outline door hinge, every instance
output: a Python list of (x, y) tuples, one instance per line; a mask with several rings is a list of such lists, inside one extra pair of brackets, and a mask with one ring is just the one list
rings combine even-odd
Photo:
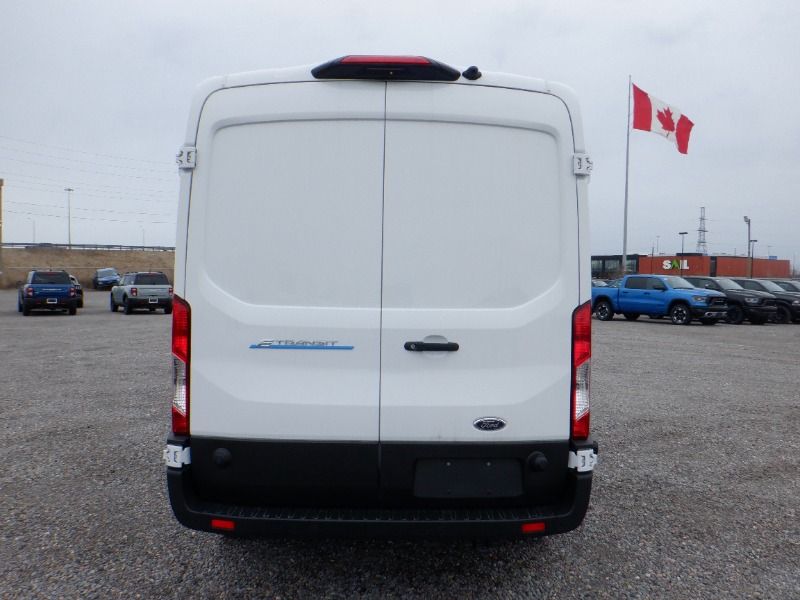
[(597, 463), (597, 455), (594, 449), (589, 448), (576, 451), (569, 451), (568, 468), (576, 468), (578, 472), (587, 472), (593, 470)]
[(162, 453), (167, 467), (180, 468), (185, 465), (191, 464), (191, 458), (190, 447), (186, 447), (170, 444), (168, 444)]
[(194, 169), (196, 165), (196, 155), (197, 151), (196, 147), (188, 146), (181, 147), (176, 155), (176, 161), (180, 169)]
[(573, 155), (573, 171), (575, 176), (588, 176), (592, 174), (593, 164), (591, 157), (587, 154), (579, 154), (577, 153)]

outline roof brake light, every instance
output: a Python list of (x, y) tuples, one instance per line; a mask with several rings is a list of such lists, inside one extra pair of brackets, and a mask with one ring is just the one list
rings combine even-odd
[(447, 65), (422, 56), (350, 55), (332, 60), (316, 67), (311, 72), (316, 79), (351, 79), (388, 80), (441, 81), (457, 81), (461, 75), (459, 71)]
[(431, 61), (425, 57), (419, 56), (394, 56), (372, 55), (351, 55), (340, 58), (340, 64), (374, 64), (397, 65), (430, 65)]

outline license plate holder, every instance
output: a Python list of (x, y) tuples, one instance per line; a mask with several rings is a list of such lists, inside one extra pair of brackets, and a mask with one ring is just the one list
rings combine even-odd
[(46, 301), (47, 304), (56, 304), (58, 303), (58, 299), (56, 298), (47, 298)]
[(523, 479), (521, 461), (514, 459), (506, 459), (484, 458), (485, 459), (423, 459), (416, 462), (414, 484), (414, 495), (419, 498), (503, 498), (523, 496)]
[(158, 303), (158, 299), (159, 298), (155, 297), (150, 296), (152, 297), (148, 297), (148, 303), (151, 304), (156, 304)]

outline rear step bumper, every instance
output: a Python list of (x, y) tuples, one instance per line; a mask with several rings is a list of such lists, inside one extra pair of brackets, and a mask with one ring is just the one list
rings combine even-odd
[[(527, 506), (483, 506), (479, 508), (427, 507), (363, 507), (307, 507), (278, 504), (262, 506), (207, 500), (196, 494), (192, 480), (192, 464), (179, 468), (167, 467), (167, 485), (173, 512), (180, 523), (193, 529), (239, 536), (412, 538), (416, 537), (513, 538), (547, 535), (567, 532), (579, 526), (587, 510), (591, 491), (592, 472), (568, 471), (559, 499), (553, 503)], [(591, 441), (580, 448), (597, 448)]]

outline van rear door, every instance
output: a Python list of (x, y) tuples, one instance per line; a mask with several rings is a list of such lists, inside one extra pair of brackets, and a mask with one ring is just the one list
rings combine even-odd
[[(376, 477), (378, 427), (384, 88), (371, 82), (301, 82), (238, 87), (216, 91), (205, 101), (197, 133), (197, 164), (192, 177), (184, 296), (191, 306), (190, 427), (194, 443), (193, 466), (198, 474), (202, 466), (217, 476), (211, 458), (200, 453), (201, 438), (281, 442), (314, 440), (374, 442), (374, 453), (361, 461), (368, 473), (353, 473), (354, 478)], [(302, 450), (290, 452), (291, 465), (267, 451), (253, 467), (269, 484), (281, 485), (283, 475), (301, 483), (308, 473), (320, 471), (319, 457)], [(256, 446), (250, 446), (242, 454), (257, 457)]]
[[(578, 213), (575, 176), (572, 171), (573, 138), (570, 117), (564, 103), (553, 95), (503, 88), (433, 83), (389, 82), (387, 94), (383, 261), (383, 292), (380, 442), (474, 442), (567, 440), (570, 434), (571, 314), (579, 302)], [(420, 344), (451, 344), (434, 351), (420, 351)]]

